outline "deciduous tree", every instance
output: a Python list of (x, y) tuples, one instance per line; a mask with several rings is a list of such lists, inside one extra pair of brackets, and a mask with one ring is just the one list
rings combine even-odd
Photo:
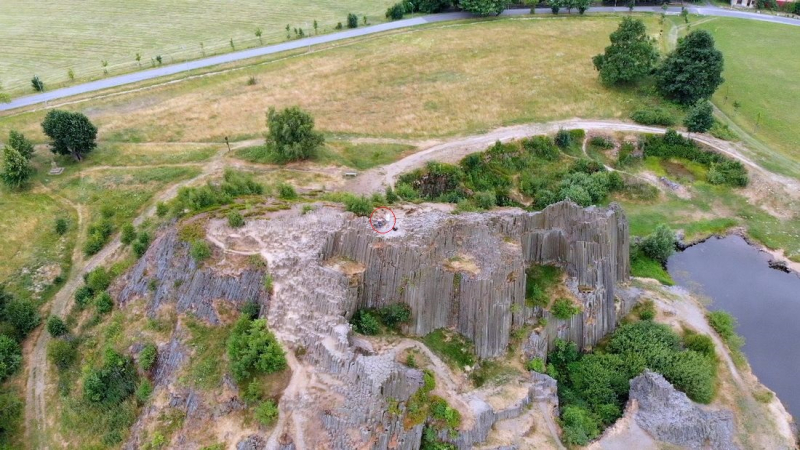
[(9, 134), (8, 145), (13, 148), (20, 152), (25, 158), (30, 159), (33, 155), (34, 150), (34, 146), (32, 142), (26, 138), (23, 134), (15, 130), (11, 130)]
[(697, 132), (702, 133), (708, 131), (714, 124), (713, 110), (712, 106), (708, 100), (701, 100), (690, 108), (684, 120), (684, 124), (689, 132)]
[(22, 155), (19, 151), (9, 146), (5, 146), (3, 150), (2, 172), (0, 172), (0, 177), (5, 184), (12, 188), (18, 188), (26, 182), (32, 173), (32, 169), (27, 158)]
[(279, 112), (271, 107), (267, 115), (267, 124), (268, 128), (267, 145), (277, 158), (283, 161), (288, 161), (308, 159), (315, 157), (318, 149), (324, 142), (323, 136), (314, 130), (314, 120), (312, 116), (298, 107), (289, 107)]
[(652, 71), (658, 59), (658, 53), (651, 38), (647, 34), (645, 25), (641, 20), (624, 17), (617, 30), (610, 34), (611, 45), (606, 48), (603, 54), (596, 55), (593, 59), (594, 66), (600, 73), (601, 82), (609, 85), (621, 83), (632, 83), (640, 80)]
[(724, 80), (722, 76), (724, 61), (722, 53), (714, 47), (714, 38), (706, 30), (695, 30), (679, 41), (677, 48), (671, 53), (667, 57), (657, 70), (656, 77), (658, 89), (664, 96), (685, 105), (695, 104), (698, 100), (710, 98), (717, 88)]
[(93, 150), (96, 146), (97, 129), (84, 114), (59, 110), (50, 110), (42, 123), (43, 132), (51, 138), (51, 151), (56, 154), (70, 155), (78, 161), (82, 160), (86, 154)]
[(508, 7), (509, 0), (459, 0), (459, 6), (464, 10), (480, 16), (499, 15)]

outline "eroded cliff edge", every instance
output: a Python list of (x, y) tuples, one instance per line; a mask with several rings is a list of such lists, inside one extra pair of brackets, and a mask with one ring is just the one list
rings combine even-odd
[[(543, 354), (555, 338), (568, 339), (588, 348), (614, 329), (618, 318), (629, 310), (633, 301), (619, 289), (629, 278), (629, 236), (627, 220), (619, 207), (585, 209), (566, 201), (533, 213), (515, 209), (454, 215), (442, 205), (407, 205), (395, 207), (397, 230), (384, 235), (376, 233), (365, 218), (358, 218), (334, 205), (317, 204), (311, 213), (296, 208), (249, 219), (243, 228), (231, 229), (223, 219), (211, 219), (204, 225), (207, 239), (216, 246), (214, 262), (197, 268), (173, 229), (159, 237), (142, 260), (127, 274), (118, 291), (121, 304), (146, 296), (150, 314), (173, 303), (178, 312), (189, 312), (213, 324), (217, 319), (214, 301), (240, 303), (257, 299), (270, 326), (287, 349), (292, 377), (281, 398), (279, 423), (268, 436), (255, 432), (240, 443), (258, 448), (419, 448), (423, 425), (404, 422), (404, 404), (422, 384), (422, 373), (397, 362), (401, 350), (422, 344), (407, 338), (375, 350), (370, 343), (353, 337), (348, 320), (356, 309), (404, 302), (412, 308), (412, 320), (404, 332), (416, 337), (440, 328), (453, 328), (473, 341), (478, 357), (491, 358), (505, 352), (512, 330), (548, 317), (547, 325), (530, 336), (526, 346), (530, 354)], [(541, 393), (540, 380), (528, 375), (516, 381), (512, 390), (501, 395), (489, 389), (470, 390), (444, 382), (435, 392), (460, 411), (463, 419), (457, 434), (443, 433), (438, 437), (466, 449), (486, 440), (494, 424), (526, 414), (527, 406)], [(567, 289), (583, 310), (568, 320), (558, 320), (541, 308), (527, 306), (525, 298), (526, 268), (533, 264), (553, 264), (565, 269)], [(273, 287), (272, 296), (262, 288), (265, 271), (239, 266), (236, 261), (256, 254), (266, 260)], [(161, 384), (174, 398), (192, 396), (193, 392), (176, 392), (167, 380)], [(449, 379), (448, 368), (430, 354), (438, 375)], [(399, 403), (400, 414), (389, 412), (389, 401)]]

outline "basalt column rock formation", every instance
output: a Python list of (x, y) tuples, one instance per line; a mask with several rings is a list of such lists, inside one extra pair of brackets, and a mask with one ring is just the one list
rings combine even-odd
[(475, 342), (478, 357), (499, 356), (506, 348), (512, 327), (519, 327), (535, 315), (550, 314), (525, 304), (525, 269), (533, 264), (554, 264), (564, 268), (568, 276), (567, 285), (582, 304), (584, 312), (565, 322), (554, 320), (547, 334), (550, 341), (560, 337), (576, 342), (581, 347), (593, 345), (616, 327), (615, 293), (616, 285), (629, 279), (629, 238), (627, 221), (620, 209), (581, 208), (572, 203), (562, 202), (537, 213), (512, 210), (494, 213), (450, 215), (438, 212), (421, 217), (411, 212), (405, 214), (398, 231), (384, 235), (364, 231), (364, 224), (353, 220), (333, 234), (322, 252), (325, 259), (340, 257), (357, 262), (365, 268), (359, 280), (360, 287), (356, 307), (377, 307), (398, 302), (409, 304), (413, 312), (413, 322), (407, 331), (412, 334), (424, 335), (438, 328), (452, 327)]

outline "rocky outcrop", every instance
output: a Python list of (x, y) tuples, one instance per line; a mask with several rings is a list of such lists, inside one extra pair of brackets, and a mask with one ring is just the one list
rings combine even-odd
[(689, 449), (696, 450), (712, 449), (717, 450), (733, 450), (739, 448), (735, 441), (735, 424), (733, 412), (725, 410), (712, 410), (692, 402), (685, 394), (675, 389), (662, 375), (648, 370), (630, 381), (629, 408), (632, 402), (636, 402), (637, 410), (634, 416), (636, 423), (658, 441), (665, 442)]
[[(334, 232), (323, 249), (323, 258), (345, 257), (364, 265), (356, 307), (377, 307), (397, 302), (409, 303), (414, 313), (413, 322), (407, 330), (412, 334), (423, 335), (439, 328), (452, 327), (472, 340), (480, 357), (497, 357), (507, 346), (511, 329), (522, 325), (534, 316), (545, 315), (552, 322), (544, 334), (550, 341), (559, 338), (575, 341), (580, 347), (591, 346), (616, 327), (615, 292), (618, 283), (627, 281), (629, 276), (629, 237), (627, 221), (620, 209), (581, 208), (571, 202), (561, 202), (535, 214), (514, 210), (481, 214), (462, 214), (455, 216), (438, 210), (421, 215), (410, 212), (398, 220), (399, 232), (383, 235), (365, 231), (362, 221), (350, 221), (340, 230)], [(533, 264), (552, 264), (564, 267), (569, 277), (568, 286), (583, 305), (583, 313), (567, 321), (555, 320), (545, 311), (525, 305), (525, 269)], [(472, 270), (458, 270), (447, 262), (468, 259), (474, 263)]]
[(148, 297), (148, 312), (151, 316), (161, 307), (168, 303), (174, 303), (178, 313), (192, 312), (196, 317), (218, 325), (219, 321), (213, 304), (214, 300), (222, 300), (235, 306), (240, 306), (252, 300), (265, 306), (269, 298), (263, 287), (264, 271), (248, 267), (220, 267), (199, 265), (189, 254), (189, 244), (180, 240), (175, 229), (171, 229), (154, 241), (150, 249), (128, 273), (120, 283), (118, 302), (123, 305), (138, 298)]

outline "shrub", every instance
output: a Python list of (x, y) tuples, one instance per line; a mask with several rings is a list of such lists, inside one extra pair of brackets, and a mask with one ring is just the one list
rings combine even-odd
[(650, 125), (671, 126), (675, 125), (675, 118), (667, 111), (660, 108), (651, 108), (647, 109), (640, 109), (633, 112), (630, 117), (635, 122), (646, 125)]
[(61, 370), (65, 370), (71, 367), (78, 360), (78, 353), (76, 344), (74, 342), (63, 339), (53, 339), (48, 343), (47, 356), (51, 363)]
[(91, 291), (93, 293), (97, 293), (106, 289), (110, 286), (112, 279), (111, 274), (103, 267), (97, 267), (85, 275), (84, 281)]
[(245, 221), (242, 215), (236, 210), (232, 210), (227, 214), (227, 218), (229, 226), (233, 228), (237, 228), (241, 227), (245, 225)]
[(191, 245), (190, 250), (190, 254), (197, 263), (201, 263), (210, 257), (212, 253), (210, 248), (206, 241), (202, 240), (195, 240)]
[(108, 348), (105, 353), (104, 364), (98, 369), (90, 370), (84, 379), (83, 385), (84, 391), (84, 398), (91, 403), (102, 404), (106, 406), (116, 406), (134, 393), (136, 386), (136, 372), (134, 368), (132, 358), (124, 356)]
[(638, 316), (641, 320), (652, 320), (656, 317), (656, 312), (654, 302), (651, 300), (647, 300), (640, 304), (637, 312)]
[(156, 206), (156, 215), (159, 217), (164, 217), (169, 211), (169, 207), (166, 203), (162, 202), (158, 202)]
[(656, 369), (679, 390), (683, 391), (689, 398), (697, 402), (707, 404), (712, 400), (715, 392), (714, 388), (716, 371), (715, 367), (716, 363), (702, 354), (692, 350), (673, 353), (667, 364)]
[(358, 18), (355, 14), (349, 13), (347, 17), (347, 27), (351, 29), (359, 27), (358, 26)]
[(614, 147), (614, 143), (611, 139), (601, 136), (593, 136), (589, 141), (589, 145), (603, 149), (611, 149)]
[(564, 433), (563, 438), (568, 445), (584, 445), (599, 435), (600, 431), (599, 425), (587, 409), (577, 406), (568, 406), (563, 409), (561, 417), (562, 428)]
[(46, 327), (49, 334), (53, 337), (58, 337), (67, 334), (69, 331), (66, 325), (62, 319), (56, 316), (50, 316), (47, 321)]
[(13, 447), (4, 445), (4, 435), (11, 432), (15, 429), (23, 411), (23, 403), (16, 395), (9, 392), (0, 391), (0, 449), (9, 450)]
[(380, 322), (372, 311), (364, 309), (359, 309), (354, 315), (350, 322), (356, 332), (361, 334), (370, 335), (377, 335), (380, 331)]
[(251, 320), (245, 316), (241, 316), (235, 325), (227, 342), (228, 354), (231, 366), (231, 371), (236, 381), (240, 382), (257, 373), (271, 373), (284, 370), (287, 365), (285, 354), (276, 338), (269, 330), (265, 319)]
[(706, 335), (694, 333), (689, 333), (684, 339), (684, 346), (688, 349), (697, 352), (713, 359), (716, 357), (715, 345), (710, 337)]
[(548, 136), (534, 136), (534, 137), (522, 140), (522, 145), (524, 149), (532, 153), (537, 157), (548, 160), (557, 160), (560, 156), (559, 150)]
[(562, 128), (556, 133), (554, 141), (557, 146), (563, 149), (570, 147), (573, 143), (572, 136), (569, 131)]
[(634, 143), (626, 142), (621, 145), (618, 155), (617, 166), (619, 168), (623, 168), (631, 166), (640, 159), (634, 156), (635, 148)]
[(150, 371), (153, 367), (157, 359), (158, 353), (158, 349), (153, 343), (149, 343), (143, 347), (139, 354), (139, 365), (141, 369), (146, 372)]
[(242, 315), (246, 316), (252, 320), (257, 319), (260, 312), (261, 307), (257, 301), (247, 301), (243, 306), (241, 310)]
[(538, 357), (529, 360), (526, 364), (526, 370), (530, 371), (534, 371), (540, 373), (546, 373), (546, 367), (543, 359)]
[(398, 195), (395, 193), (391, 186), (387, 186), (385, 190), (385, 197), (386, 201), (388, 204), (392, 204), (398, 201), (399, 199)]
[(264, 275), (263, 283), (265, 291), (271, 294), (273, 291), (273, 280), (272, 275), (268, 273)]
[(135, 392), (136, 401), (141, 405), (145, 404), (153, 391), (153, 384), (146, 378), (141, 381)]
[(642, 252), (648, 257), (665, 264), (670, 256), (674, 253), (676, 238), (674, 233), (665, 224), (661, 224), (656, 227), (655, 232), (643, 239), (640, 245)]
[(136, 233), (135, 228), (132, 224), (125, 224), (122, 228), (120, 238), (121, 243), (125, 245), (131, 244), (136, 237)]
[(8, 303), (5, 308), (5, 316), (6, 320), (14, 329), (18, 339), (23, 339), (42, 322), (38, 310), (34, 304), (27, 300), (16, 299)]
[(392, 20), (401, 20), (405, 13), (405, 9), (402, 3), (397, 3), (388, 8), (385, 15), (387, 19)]
[(720, 310), (707, 313), (707, 319), (712, 328), (725, 340), (727, 341), (737, 336), (736, 333), (736, 328), (738, 325), (736, 318), (725, 311)]
[(94, 305), (98, 314), (106, 314), (111, 312), (113, 308), (114, 303), (112, 298), (109, 293), (104, 291), (95, 297), (94, 301)]
[(298, 197), (296, 190), (291, 185), (284, 183), (280, 183), (278, 186), (279, 198), (286, 200), (292, 200)]
[(574, 305), (569, 299), (563, 298), (558, 298), (554, 303), (551, 309), (551, 313), (558, 319), (565, 320), (570, 318), (574, 315), (582, 311), (578, 306)]
[(55, 231), (58, 235), (62, 235), (65, 234), (68, 229), (68, 223), (66, 219), (62, 218), (58, 218), (55, 222), (55, 228), (54, 226)]
[(404, 303), (395, 303), (382, 307), (378, 312), (379, 316), (384, 325), (390, 328), (397, 328), (399, 325), (407, 323), (411, 320), (411, 310), (410, 306)]
[(254, 411), (254, 415), (257, 421), (263, 425), (268, 426), (274, 423), (277, 419), (279, 415), (279, 411), (277, 406), (273, 400), (266, 400), (257, 406)]
[(477, 207), (487, 210), (493, 208), (496, 204), (496, 197), (494, 192), (485, 191), (475, 193), (473, 199)]
[(352, 212), (358, 216), (369, 216), (373, 212), (373, 208), (372, 204), (369, 199), (364, 196), (359, 197), (353, 196), (348, 196), (345, 200), (345, 204), (346, 210)]
[(414, 354), (409, 353), (406, 358), (405, 365), (410, 368), (417, 368), (418, 366)]
[(17, 371), (21, 364), (22, 358), (21, 348), (17, 342), (11, 338), (5, 335), (0, 335), (0, 383)]
[(433, 421), (435, 426), (440, 429), (444, 428), (448, 428), (452, 430), (458, 428), (461, 422), (461, 417), (459, 412), (455, 409), (449, 406), (447, 402), (443, 398), (436, 396), (431, 396), (430, 401), (430, 416)]
[(76, 290), (75, 297), (75, 301), (80, 310), (86, 307), (93, 297), (93, 293), (90, 287), (86, 285), (83, 285)]
[(707, 131), (714, 125), (713, 108), (710, 102), (706, 100), (701, 100), (690, 108), (684, 120), (684, 124), (689, 132), (697, 132), (702, 133)]

